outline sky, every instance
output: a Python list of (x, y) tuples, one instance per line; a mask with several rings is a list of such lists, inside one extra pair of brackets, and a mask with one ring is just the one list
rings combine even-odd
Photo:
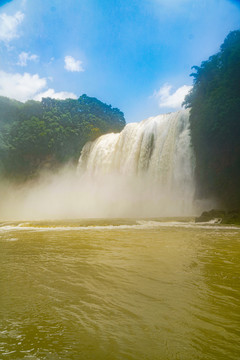
[(240, 28), (240, 1), (234, 0), (93, 0), (0, 0), (0, 95), (23, 101), (30, 99), (41, 100), (42, 96), (62, 99), (69, 98), (77, 98), (83, 94), (94, 97), (123, 111), (127, 122), (139, 121), (151, 116), (180, 109), (182, 101), (192, 86), (191, 67), (197, 65), (219, 51), (220, 46), (229, 32)]

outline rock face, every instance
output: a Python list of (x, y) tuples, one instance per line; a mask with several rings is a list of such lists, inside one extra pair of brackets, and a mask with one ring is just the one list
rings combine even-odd
[(208, 222), (214, 220), (217, 222), (224, 224), (235, 224), (240, 225), (240, 210), (234, 210), (228, 211), (212, 209), (213, 210), (208, 211), (204, 211), (201, 215), (195, 219), (195, 222)]

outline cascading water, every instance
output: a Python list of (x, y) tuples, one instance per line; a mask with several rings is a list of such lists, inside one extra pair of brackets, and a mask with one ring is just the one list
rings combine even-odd
[(27, 220), (50, 219), (108, 218), (113, 217), (124, 218), (133, 217), (137, 218), (192, 215), (201, 212), (193, 206), (194, 184), (193, 176), (194, 164), (194, 159), (190, 145), (189, 112), (187, 110), (150, 118), (138, 123), (127, 124), (121, 133), (104, 135), (93, 142), (87, 143), (82, 150), (81, 156), (79, 160), (78, 170), (67, 167), (54, 174), (43, 173), (39, 180), (22, 188), (12, 188), (5, 184), (6, 191), (2, 191), (1, 198), (0, 217), (6, 219), (23, 219)]
[(79, 162), (78, 170), (81, 178), (81, 183), (89, 186), (85, 193), (91, 192), (87, 207), (99, 204), (104, 216), (140, 216), (144, 217), (189, 215), (193, 213), (194, 178), (193, 180), (194, 158), (190, 144), (189, 111), (185, 110), (174, 113), (165, 114), (150, 118), (138, 123), (128, 123), (120, 134), (109, 134), (102, 136), (95, 141), (87, 143), (83, 148)]

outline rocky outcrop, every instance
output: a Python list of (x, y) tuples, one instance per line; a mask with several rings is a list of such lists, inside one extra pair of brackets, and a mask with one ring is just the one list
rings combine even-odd
[(214, 220), (219, 223), (226, 224), (233, 224), (240, 225), (240, 210), (234, 210), (228, 211), (212, 209), (213, 210), (208, 211), (204, 211), (200, 216), (195, 219), (195, 222), (205, 222), (214, 221)]

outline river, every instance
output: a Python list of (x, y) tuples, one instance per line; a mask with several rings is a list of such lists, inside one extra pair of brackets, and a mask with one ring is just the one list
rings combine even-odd
[(111, 220), (92, 220), (37, 222), (1, 222), (0, 228), (0, 359), (53, 360), (176, 360), (240, 360), (240, 227), (211, 224), (196, 225), (189, 219), (153, 219), (149, 220), (119, 219)]

